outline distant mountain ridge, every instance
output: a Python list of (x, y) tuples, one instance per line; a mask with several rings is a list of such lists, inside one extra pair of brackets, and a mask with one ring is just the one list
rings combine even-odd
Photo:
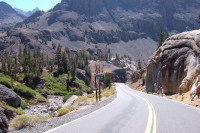
[(30, 16), (37, 11), (41, 10), (37, 7), (31, 11), (24, 11), (20, 9), (16, 8), (14, 8), (17, 12), (22, 14), (28, 17)]
[[(161, 29), (165, 32), (173, 33), (196, 29), (198, 28), (197, 18), (199, 11), (200, 0), (189, 1), (185, 0), (148, 0), (150, 1), (142, 0), (62, 0), (61, 3), (57, 4), (54, 8), (47, 12), (38, 11), (22, 22), (17, 24), (15, 28), (10, 30), (10, 38), (15, 40), (16, 45), (22, 45), (27, 44), (32, 47), (38, 47), (42, 50), (50, 54), (55, 53), (52, 44), (60, 44), (64, 47), (68, 46), (70, 49), (75, 50), (91, 48), (95, 48), (95, 44), (101, 49), (106, 51), (109, 47), (114, 56), (117, 53), (122, 55), (125, 54), (131, 56), (134, 60), (140, 59), (144, 62), (147, 61), (150, 56), (156, 49), (156, 43), (158, 35)], [(15, 53), (16, 46), (13, 45), (7, 49)], [(4, 42), (2, 38), (0, 41), (1, 46), (1, 41)]]

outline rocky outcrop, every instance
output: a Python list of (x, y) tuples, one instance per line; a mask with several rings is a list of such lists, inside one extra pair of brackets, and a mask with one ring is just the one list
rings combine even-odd
[(21, 103), (21, 99), (15, 92), (8, 88), (0, 84), (0, 99), (2, 99), (2, 101), (9, 105), (14, 107), (18, 107)]
[(7, 109), (5, 108), (0, 106), (0, 133), (7, 133), (8, 132), (9, 122), (10, 120), (16, 116), (16, 112), (12, 111), (13, 110)]
[(200, 74), (200, 30), (197, 30), (193, 31), (189, 31), (174, 35), (168, 38), (163, 44), (153, 55), (149, 60), (148, 62), (146, 78), (146, 88), (147, 92), (154, 92), (161, 87), (164, 89), (164, 93), (182, 93), (190, 91), (191, 88), (194, 83), (194, 82)]

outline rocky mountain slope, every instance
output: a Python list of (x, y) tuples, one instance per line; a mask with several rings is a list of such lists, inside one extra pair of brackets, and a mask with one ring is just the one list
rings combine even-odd
[(13, 9), (10, 5), (4, 2), (0, 2), (0, 23), (6, 23), (19, 22), (23, 21), (26, 17), (24, 15), (20, 14)]
[[(64, 47), (68, 46), (70, 49), (77, 50), (90, 47), (90, 48), (94, 48), (96, 43), (101, 50), (108, 50), (109, 47), (114, 56), (115, 53), (128, 55), (135, 59), (141, 59), (143, 63), (148, 60), (149, 56), (156, 50), (156, 42), (158, 34), (162, 29), (171, 33), (184, 31), (197, 28), (197, 17), (199, 12), (198, 7), (200, 3), (198, 0), (189, 1), (169, 0), (168, 1), (162, 0), (153, 0), (149, 1), (139, 0), (101, 0), (103, 1), (95, 0), (62, 0), (61, 3), (57, 4), (53, 9), (48, 12), (38, 11), (21, 23), (17, 24), (15, 29), (11, 29), (8, 37), (4, 34), (0, 34), (0, 45), (2, 50), (7, 49), (13, 53), (17, 53), (16, 48), (20, 45), (28, 44), (32, 47), (37, 47), (49, 54), (54, 53), (53, 44), (60, 44)], [(13, 39), (15, 43), (10, 43)]]
[(189, 31), (174, 35), (167, 39), (163, 44), (153, 55), (149, 60), (148, 62), (146, 78), (146, 88), (147, 92), (155, 92), (160, 89), (161, 86), (164, 90), (164, 93), (169, 94), (179, 93), (181, 94), (187, 92), (191, 90), (191, 95), (195, 96), (200, 94), (200, 82), (199, 78), (200, 74), (200, 30), (195, 30), (193, 31)]

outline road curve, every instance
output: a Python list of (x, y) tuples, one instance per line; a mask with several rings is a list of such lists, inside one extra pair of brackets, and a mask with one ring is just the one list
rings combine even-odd
[(200, 127), (199, 125), (200, 121), (200, 110), (183, 104), (179, 103), (157, 96), (151, 95), (130, 89), (129, 87), (123, 84), (117, 83), (116, 85), (117, 91), (117, 97), (114, 101), (102, 108), (90, 114), (71, 122), (65, 124), (58, 127), (45, 133), (157, 133), (200, 133)]

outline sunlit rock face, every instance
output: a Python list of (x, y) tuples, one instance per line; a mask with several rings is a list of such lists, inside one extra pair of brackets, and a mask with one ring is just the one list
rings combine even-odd
[(164, 89), (164, 93), (184, 93), (189, 91), (200, 74), (200, 30), (196, 30), (194, 31), (189, 31), (174, 35), (167, 39), (163, 44), (153, 55), (149, 60), (147, 68), (146, 83), (146, 90), (149, 92), (154, 92), (161, 87)]

